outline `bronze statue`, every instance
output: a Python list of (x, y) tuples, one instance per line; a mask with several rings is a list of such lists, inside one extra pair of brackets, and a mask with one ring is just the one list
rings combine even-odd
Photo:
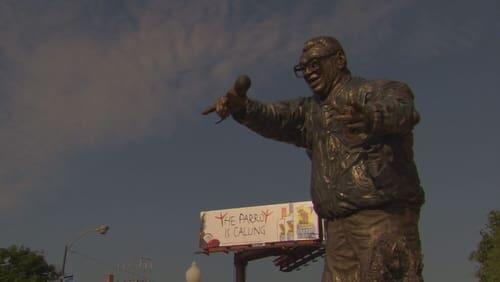
[(294, 68), (297, 77), (303, 77), (313, 92), (312, 96), (274, 103), (263, 103), (246, 97), (246, 91), (251, 84), (248, 78), (240, 77), (231, 91), (218, 99), (214, 107), (203, 114), (214, 111), (223, 119), (230, 115), (238, 122), (265, 137), (292, 144), (305, 149), (312, 162), (311, 195), (315, 210), (326, 222), (326, 259), (322, 281), (403, 281), (407, 282), (422, 281), (422, 260), (418, 226), (420, 208), (424, 202), (424, 195), (413, 158), (413, 139), (412, 130), (419, 120), (419, 115), (414, 107), (412, 90), (405, 84), (397, 81), (371, 80), (351, 76), (343, 48), (335, 38), (322, 36), (310, 39), (305, 43), (299, 62)]

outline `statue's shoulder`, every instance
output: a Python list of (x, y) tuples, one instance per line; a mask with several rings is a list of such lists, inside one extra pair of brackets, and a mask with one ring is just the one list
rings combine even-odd
[(370, 80), (358, 77), (354, 77), (351, 81), (353, 86), (361, 90), (364, 90), (368, 92), (382, 91), (386, 89), (393, 89), (397, 88), (402, 89), (406, 88), (409, 90), (409, 86), (404, 82), (394, 80), (382, 79), (376, 79)]
[(305, 106), (309, 105), (315, 101), (315, 97), (311, 96), (303, 96), (305, 97), (300, 97), (290, 100), (291, 103), (295, 103), (301, 105), (305, 105)]
[(399, 93), (408, 95), (413, 96), (412, 90), (410, 88), (405, 82), (393, 80), (382, 79), (366, 80), (368, 79), (357, 78), (354, 82), (355, 88), (361, 93), (366, 93), (379, 94), (383, 95), (389, 92), (393, 92), (395, 91)]
[(284, 106), (287, 108), (297, 109), (298, 108), (307, 109), (311, 108), (314, 103), (314, 99), (311, 95), (307, 97), (298, 97), (286, 100), (280, 101), (277, 103), (271, 103), (271, 105), (280, 106)]

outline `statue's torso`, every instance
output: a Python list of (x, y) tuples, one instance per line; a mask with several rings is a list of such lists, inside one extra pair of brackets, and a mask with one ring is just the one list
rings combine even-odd
[(311, 141), (311, 158), (312, 162), (311, 193), (316, 210), (321, 217), (330, 218), (348, 215), (360, 209), (373, 208), (388, 205), (407, 205), (418, 207), (423, 203), (423, 191), (420, 186), (417, 171), (413, 160), (412, 143), (412, 134), (376, 136), (353, 134), (334, 120), (334, 116), (338, 114), (336, 109), (342, 109), (356, 101), (371, 91), (377, 91), (377, 83), (358, 78), (354, 78), (322, 102), (314, 98), (310, 99), (305, 115), (306, 121), (305, 125)]

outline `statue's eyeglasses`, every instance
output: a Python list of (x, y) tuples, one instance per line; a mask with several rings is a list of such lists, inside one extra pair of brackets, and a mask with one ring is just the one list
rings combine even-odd
[(297, 78), (303, 78), (306, 71), (313, 72), (315, 72), (319, 70), (320, 66), (320, 61), (325, 58), (330, 57), (337, 54), (338, 53), (330, 53), (332, 54), (322, 55), (324, 56), (315, 57), (311, 59), (305, 64), (299, 64), (295, 65), (293, 69), (294, 73)]

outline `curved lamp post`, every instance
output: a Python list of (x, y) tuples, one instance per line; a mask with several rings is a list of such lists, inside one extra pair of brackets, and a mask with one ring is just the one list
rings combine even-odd
[(101, 235), (102, 235), (106, 234), (109, 229), (109, 225), (100, 225), (100, 226), (85, 231), (81, 233), (75, 238), (65, 245), (62, 268), (61, 275), (61, 281), (65, 280), (64, 279), (65, 272), (65, 268), (67, 256), (68, 251), (74, 243), (83, 237), (91, 233), (95, 232)]

